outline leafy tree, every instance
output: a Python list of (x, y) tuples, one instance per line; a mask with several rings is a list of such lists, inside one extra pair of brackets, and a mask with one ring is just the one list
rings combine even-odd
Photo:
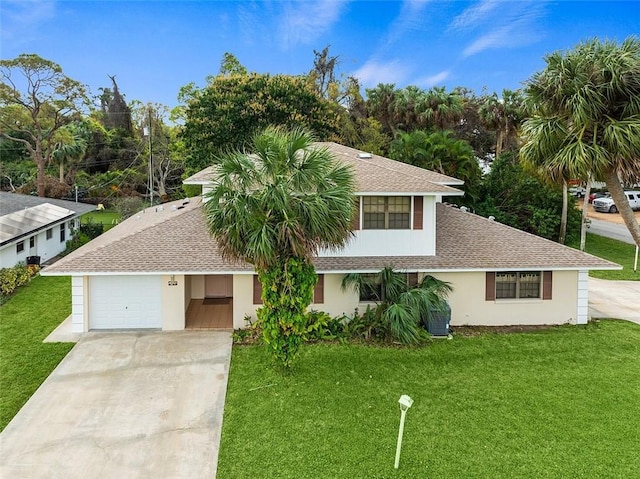
[(525, 115), (524, 100), (522, 92), (518, 90), (513, 91), (508, 89), (504, 89), (500, 98), (496, 93), (490, 95), (483, 96), (479, 111), (480, 116), (488, 127), (496, 132), (496, 137), (495, 152), (496, 156), (501, 155), (504, 151), (516, 149), (518, 138), (518, 129), (523, 120)]
[(636, 244), (640, 245), (640, 227), (626, 199), (621, 182), (633, 184), (640, 180), (640, 40), (632, 36), (620, 44), (608, 41), (602, 42), (596, 39), (582, 43), (567, 52), (555, 52), (545, 57), (546, 68), (532, 77), (526, 84), (525, 93), (534, 115), (525, 122), (522, 129), (525, 142), (521, 150), (521, 157), (534, 164), (541, 165), (550, 172), (563, 171), (571, 178), (586, 179), (590, 173), (596, 179), (604, 180)]
[(421, 337), (421, 322), (426, 321), (431, 321), (436, 313), (445, 309), (447, 305), (446, 299), (453, 289), (450, 285), (427, 274), (419, 285), (408, 285), (408, 275), (394, 271), (392, 267), (386, 267), (374, 276), (355, 273), (350, 273), (343, 276), (342, 290), (352, 289), (356, 292), (366, 291), (375, 298), (377, 304), (372, 313), (374, 322), (379, 322), (389, 339), (406, 344), (417, 343)]
[(429, 128), (434, 128), (442, 130), (452, 128), (459, 120), (462, 114), (463, 108), (462, 100), (456, 90), (448, 93), (444, 87), (434, 87), (426, 92), (423, 104), (420, 105), (418, 117), (421, 124)]
[(265, 341), (285, 367), (290, 367), (303, 339), (306, 322), (305, 310), (312, 300), (313, 288), (317, 279), (311, 259), (322, 248), (339, 249), (350, 236), (353, 212), (355, 183), (351, 170), (335, 161), (327, 149), (313, 147), (311, 136), (300, 129), (286, 130), (281, 127), (270, 127), (253, 137), (251, 155), (238, 151), (222, 154), (217, 160), (218, 168), (214, 178), (214, 186), (204, 207), (209, 229), (217, 242), (223, 257), (229, 260), (242, 260), (254, 265), (262, 285), (263, 306), (258, 312)]
[(248, 73), (247, 69), (240, 62), (234, 55), (228, 52), (225, 52), (221, 61), (221, 67), (220, 65), (219, 75), (225, 76), (238, 75), (247, 75)]
[(463, 201), (469, 205), (473, 205), (478, 197), (482, 174), (473, 150), (466, 141), (457, 139), (451, 131), (436, 131), (432, 133), (417, 130), (410, 133), (399, 132), (391, 145), (389, 154), (390, 158), (450, 176), (463, 180), (465, 184), (463, 188), (466, 194)]
[(379, 84), (374, 88), (365, 90), (367, 97), (367, 113), (379, 121), (382, 125), (385, 133), (393, 136), (395, 131), (395, 122), (393, 121), (396, 96), (395, 84)]
[(64, 75), (61, 67), (57, 64), (33, 54), (22, 54), (11, 60), (0, 60), (0, 73), (2, 80), (0, 84), (0, 135), (23, 145), (37, 167), (37, 191), (39, 196), (45, 196), (45, 170), (47, 163), (51, 161), (57, 142), (60, 129), (74, 120), (87, 100), (84, 87), (78, 82)]
[(453, 90), (460, 96), (462, 103), (462, 111), (460, 119), (453, 128), (456, 137), (466, 141), (471, 145), (474, 150), (477, 157), (486, 159), (491, 152), (495, 150), (496, 140), (496, 132), (488, 128), (485, 122), (480, 115), (480, 108), (485, 98), (476, 96), (473, 91), (462, 87), (457, 87)]
[(326, 99), (337, 100), (339, 86), (339, 82), (336, 80), (335, 71), (339, 63), (338, 56), (330, 56), (329, 51), (330, 45), (328, 45), (321, 51), (313, 50), (314, 56), (313, 69), (309, 72), (309, 77), (314, 89), (319, 96)]
[(247, 145), (255, 133), (271, 125), (277, 125), (289, 128), (302, 127), (314, 132), (320, 139), (325, 139), (337, 131), (334, 116), (329, 114), (331, 103), (320, 98), (308, 88), (305, 78), (280, 75), (275, 76), (255, 74), (245, 76), (215, 77), (207, 87), (197, 92), (190, 101), (187, 108), (183, 136), (186, 145), (191, 154), (186, 167), (192, 171), (208, 166), (218, 154), (226, 150), (239, 149)]
[[(559, 236), (562, 198), (562, 191), (556, 186), (541, 180), (524, 170), (523, 166), (514, 153), (502, 155), (493, 162), (491, 171), (485, 178), (481, 187), (480, 198), (476, 205), (476, 212), (484, 216), (494, 216), (497, 221), (551, 240), (556, 240)], [(580, 212), (574, 207), (568, 210), (568, 236), (572, 239), (580, 229)]]
[(121, 130), (123, 134), (131, 136), (133, 135), (133, 129), (131, 111), (123, 96), (119, 91), (117, 84), (115, 80), (115, 76), (109, 76), (113, 84), (113, 91), (108, 93), (110, 97), (104, 113), (104, 125), (109, 130), (117, 129)]

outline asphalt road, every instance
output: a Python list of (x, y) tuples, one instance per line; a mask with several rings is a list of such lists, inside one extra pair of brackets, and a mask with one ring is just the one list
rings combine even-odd
[(635, 244), (630, 233), (624, 224), (618, 224), (600, 220), (591, 219), (591, 225), (588, 231), (590, 233), (611, 238), (631, 244)]

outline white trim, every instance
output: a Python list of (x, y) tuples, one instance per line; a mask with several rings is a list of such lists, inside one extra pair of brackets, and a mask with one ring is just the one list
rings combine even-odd
[(428, 196), (464, 196), (464, 192), (453, 188), (451, 192), (433, 191), (421, 191), (417, 192), (407, 191), (395, 191), (391, 192), (387, 191), (374, 191), (356, 192), (353, 194), (360, 196)]
[(576, 324), (587, 324), (589, 317), (588, 294), (588, 272), (585, 270), (580, 270), (578, 273), (577, 307)]

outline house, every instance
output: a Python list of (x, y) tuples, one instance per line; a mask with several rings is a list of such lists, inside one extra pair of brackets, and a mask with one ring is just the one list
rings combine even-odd
[[(340, 288), (343, 275), (351, 272), (374, 273), (387, 266), (418, 276), (429, 274), (451, 283), (454, 290), (449, 299), (453, 325), (582, 324), (588, 320), (588, 270), (593, 269), (621, 269), (618, 265), (521, 231), (443, 203), (443, 197), (463, 195), (458, 188), (462, 182), (453, 178), (333, 143), (317, 143), (330, 150), (339, 161), (352, 165), (357, 179), (357, 214), (353, 222), (354, 237), (340, 252), (321, 252), (314, 260), (319, 279), (311, 308), (335, 315), (351, 315), (356, 308), (365, 309), (371, 299)], [(202, 196), (146, 209), (125, 221), (43, 271), (44, 275), (72, 276), (72, 323), (75, 332), (103, 329), (150, 328), (166, 330), (181, 330), (187, 328), (240, 328), (246, 325), (245, 318), (255, 318), (261, 295), (260, 285), (251, 265), (224, 261), (215, 242), (208, 233), (202, 209)], [(210, 190), (212, 168), (184, 180), (186, 184), (201, 185), (204, 193)]]
[(83, 214), (94, 209), (93, 205), (63, 200), (39, 197), (6, 192), (0, 192), (0, 250), (0, 268), (11, 267), (20, 262), (26, 262), (29, 257), (39, 257), (41, 262), (45, 262), (65, 250), (67, 241), (72, 238), (79, 225), (79, 217)]

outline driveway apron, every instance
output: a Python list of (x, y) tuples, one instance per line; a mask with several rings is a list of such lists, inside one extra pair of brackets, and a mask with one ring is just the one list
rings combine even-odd
[(605, 318), (622, 319), (634, 322), (640, 324), (640, 281), (615, 281), (605, 280), (589, 277), (589, 306), (590, 316), (594, 318)]
[(215, 477), (231, 349), (231, 335), (227, 332), (191, 331), (169, 332), (136, 332), (86, 333), (0, 435), (0, 477), (5, 478), (211, 478)]

